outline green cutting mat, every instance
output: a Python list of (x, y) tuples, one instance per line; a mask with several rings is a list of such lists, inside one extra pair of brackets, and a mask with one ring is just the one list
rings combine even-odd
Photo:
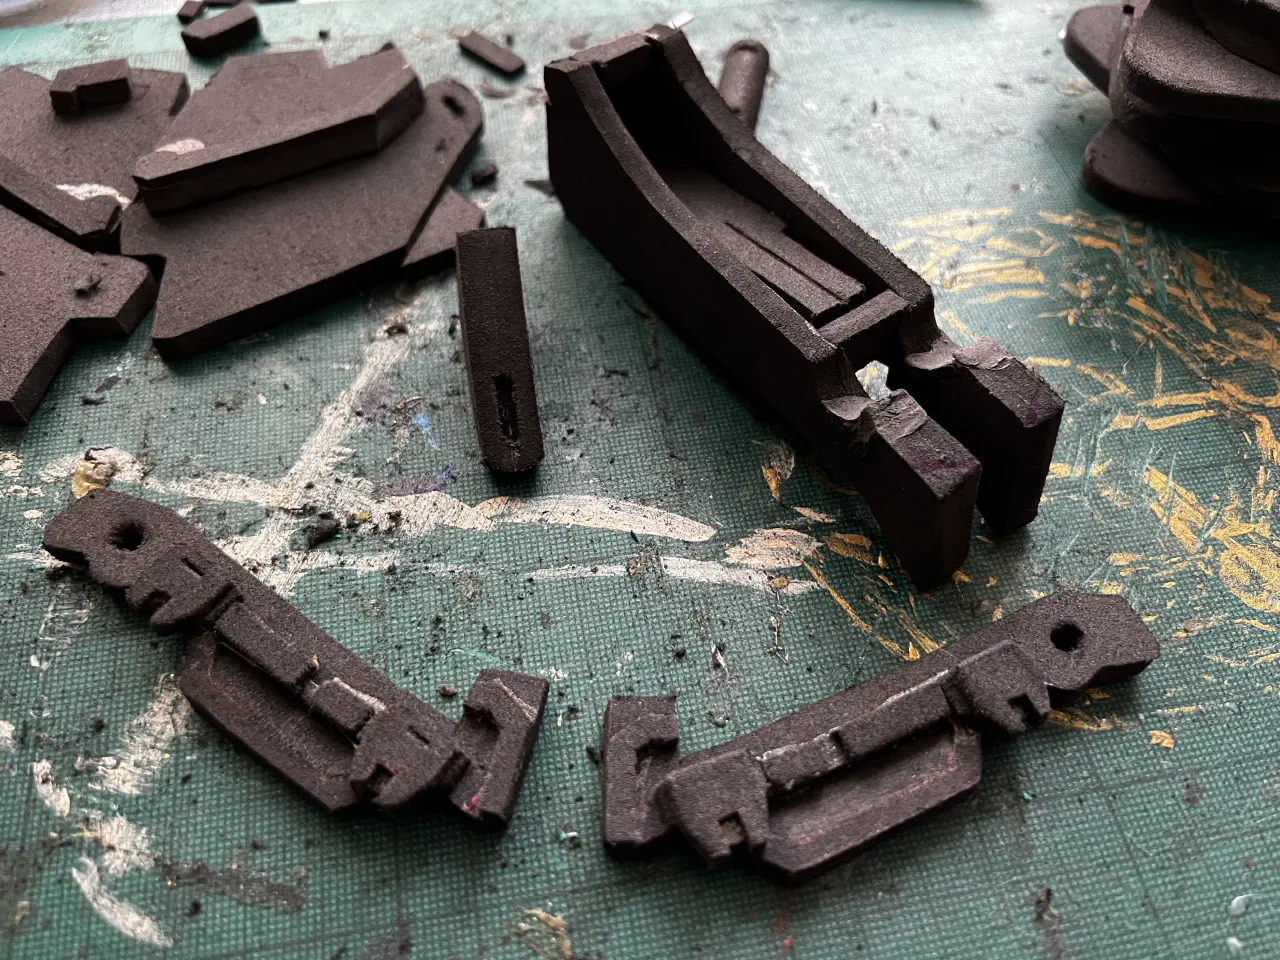
[[(1064, 0), (641, 4), (608, 0), (458, 4), (388, 2), (262, 7), (271, 50), (323, 45), (339, 61), (395, 40), (427, 80), (449, 73), (476, 87), (486, 75), (459, 57), (449, 31), (477, 26), (512, 35), (532, 65), (563, 55), (579, 34), (596, 41), (691, 9), (690, 38), (712, 72), (733, 39), (762, 38), (775, 63), (758, 134), (788, 165), (933, 280), (942, 322), (962, 342), (992, 334), (1038, 367), (1069, 404), (1040, 518), (1023, 534), (992, 543), (980, 524), (957, 582), (925, 596), (909, 588), (858, 497), (835, 490), (783, 426), (662, 324), (562, 216), (558, 203), (522, 182), (547, 176), (536, 67), (508, 99), (488, 99), (483, 158), (501, 165), (497, 189), (476, 191), (492, 223), (517, 226), (548, 456), (534, 481), (501, 485), (479, 464), (459, 354), (453, 278), (382, 286), (221, 350), (169, 365), (148, 349), (146, 335), (80, 349), (27, 429), (0, 434), (0, 950), (6, 957), (213, 956), (391, 958), (1115, 958), (1273, 957), (1280, 942), (1280, 633), (1280, 544), (1271, 525), (1280, 481), (1280, 277), (1274, 243), (1139, 224), (1097, 206), (1077, 188), (1079, 157), (1108, 110), (1060, 54)], [(1135, 682), (1098, 692), (1013, 744), (988, 744), (981, 788), (795, 892), (731, 869), (710, 874), (686, 852), (618, 865), (599, 844), (599, 774), (588, 758), (609, 695), (677, 693), (684, 749), (714, 745), (929, 650), (1066, 585), (1125, 595), (1164, 643), (1163, 658)], [(46, 577), (40, 528), (72, 494), (111, 476), (110, 485), (183, 510), (346, 644), (454, 717), (460, 702), (438, 698), (438, 684), (467, 688), (485, 665), (512, 666), (550, 678), (553, 694), (514, 821), (503, 835), (478, 835), (448, 816), (393, 822), (328, 817), (190, 713), (173, 684), (183, 651), (78, 576)], [(63, 65), (128, 54), (135, 66), (190, 69), (175, 21), (163, 19), (0, 32), (0, 59), (50, 74)], [(369, 518), (325, 547), (306, 552), (296, 509), (307, 504)], [(406, 520), (391, 532), (377, 521), (398, 507)], [(99, 406), (78, 399), (106, 381)], [(411, 487), (441, 489), (387, 503)]]

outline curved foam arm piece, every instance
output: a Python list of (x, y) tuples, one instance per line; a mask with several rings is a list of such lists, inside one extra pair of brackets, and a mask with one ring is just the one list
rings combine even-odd
[(545, 679), (499, 670), (484, 670), (464, 702), (464, 718), (456, 725), (360, 659), (215, 547), (200, 532), (171, 510), (114, 491), (95, 490), (72, 504), (45, 527), (44, 547), (58, 558), (86, 566), (91, 578), (122, 593), (130, 605), (148, 614), (158, 629), (200, 631), (189, 648), (180, 686), (192, 705), (222, 730), (330, 811), (365, 802), (387, 813), (408, 808), (432, 792), (451, 794), (454, 804), (471, 818), (500, 823), (510, 819), (544, 709), (549, 685)]
[(612, 698), (606, 712), (604, 738), (604, 842), (612, 854), (649, 854), (658, 839), (676, 828), (709, 863), (719, 864), (735, 856), (787, 883), (802, 882), (852, 857), (862, 845), (975, 787), (981, 776), (980, 731), (1013, 736), (1045, 722), (1055, 698), (1136, 674), (1159, 656), (1159, 643), (1122, 598), (1065, 591), (1032, 604), (960, 641), (790, 714), (758, 730), (690, 755), (679, 757), (674, 697), (627, 697)]

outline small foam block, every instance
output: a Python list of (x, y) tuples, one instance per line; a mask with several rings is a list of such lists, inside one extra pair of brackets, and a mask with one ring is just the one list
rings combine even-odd
[(186, 0), (179, 9), (176, 17), (184, 24), (188, 24), (193, 22), (198, 19), (203, 12), (206, 6), (205, 0)]
[(465, 53), (507, 76), (516, 76), (525, 70), (525, 61), (508, 48), (501, 46), (484, 36), (474, 31), (469, 31), (458, 38), (459, 45)]
[(525, 314), (515, 230), (511, 228), (490, 228), (458, 234), (456, 245), (460, 320), (481, 458), (492, 470), (506, 474), (534, 469), (544, 454)]
[(467, 166), (482, 128), (483, 113), (474, 95), (458, 82), (444, 79), (426, 87), (424, 113), (397, 138), (373, 155), (353, 158), (283, 180), (269, 188), (248, 191), (161, 216), (152, 215), (143, 203), (132, 204), (122, 219), (120, 249), (129, 256), (162, 258), (165, 264), (151, 340), (166, 359), (183, 357), (278, 323), (395, 271), (402, 263), (438, 193)]
[(50, 81), (16, 67), (0, 70), (0, 202), (84, 249), (105, 250), (112, 247), (123, 204), (135, 199), (138, 190), (130, 175), (137, 157), (151, 149), (186, 100), (189, 90), (184, 73), (135, 69), (130, 72), (131, 99), (107, 108), (90, 109), (74, 115), (57, 115), (51, 108)]
[(455, 245), (458, 234), (478, 229), (485, 224), (485, 211), (468, 200), (451, 187), (446, 187), (441, 193), (418, 236), (406, 255), (403, 265), (405, 272), (412, 277), (420, 277), (451, 265), (455, 258)]
[(63, 115), (75, 114), (86, 108), (127, 102), (132, 96), (129, 65), (127, 59), (117, 59), (93, 64), (60, 70), (50, 85), (49, 92), (54, 111)]
[(134, 174), (143, 201), (152, 212), (166, 212), (284, 179), (358, 155), (375, 153), (402, 132), (423, 110), (421, 81), (399, 51), (389, 44), (381, 50), (334, 67), (326, 66), (324, 54), (316, 50), (231, 57), (175, 119), (163, 142), (138, 160)]
[(736, 42), (726, 53), (718, 87), (720, 93), (729, 107), (749, 129), (755, 131), (769, 67), (769, 56), (767, 48), (760, 41), (748, 39)]
[(125, 336), (132, 332), (155, 298), (155, 284), (143, 263), (123, 257), (87, 253), (9, 210), (0, 207), (0, 423), (26, 423), (61, 366), (78, 341), (89, 336)]
[(192, 56), (206, 58), (218, 56), (250, 41), (260, 33), (260, 25), (252, 4), (245, 2), (236, 5), (220, 15), (194, 21), (183, 30), (181, 35), (185, 46)]

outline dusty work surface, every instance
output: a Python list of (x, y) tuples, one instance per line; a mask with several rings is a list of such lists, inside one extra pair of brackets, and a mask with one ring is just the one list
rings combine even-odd
[[(139, 956), (148, 943), (176, 957), (521, 958), (1107, 958), (1273, 956), (1280, 948), (1280, 549), (1273, 524), (1280, 479), (1280, 286), (1275, 243), (1140, 224), (1098, 207), (1075, 185), (1082, 151), (1109, 111), (1058, 49), (1067, 2), (703, 4), (544, 3), (455, 5), (389, 1), (259, 9), (272, 50), (318, 45), (340, 61), (394, 39), (427, 81), (445, 74), (518, 92), (489, 100), (482, 155), (502, 167), (494, 189), (465, 189), (487, 205), (490, 223), (517, 226), (548, 458), (533, 481), (500, 486), (480, 464), (467, 400), (453, 277), (376, 289), (232, 346), (169, 366), (146, 346), (148, 322), (126, 342), (81, 347), (26, 430), (0, 431), (0, 953), (7, 957)], [(595, 40), (690, 9), (688, 33), (711, 71), (734, 39), (753, 35), (769, 44), (775, 71), (758, 134), (785, 162), (934, 281), (942, 323), (962, 343), (990, 333), (1035, 365), (1068, 401), (1040, 519), (1012, 540), (988, 542), (981, 524), (955, 585), (919, 596), (888, 557), (859, 498), (836, 491), (778, 425), (656, 318), (530, 181), (546, 178), (539, 67), (584, 34)], [(677, 692), (684, 751), (711, 746), (946, 642), (1068, 584), (1127, 596), (1164, 644), (1164, 657), (1134, 683), (1112, 687), (1012, 745), (988, 744), (985, 779), (973, 797), (903, 830), (836, 871), (792, 893), (732, 869), (711, 875), (684, 851), (619, 866), (600, 848), (598, 771), (589, 759), (610, 694)], [(183, 650), (77, 575), (46, 579), (40, 528), (68, 498), (113, 474), (110, 485), (183, 510), (345, 644), (454, 717), (461, 698), (439, 699), (441, 683), (465, 690), (484, 666), (514, 667), (550, 678), (553, 694), (514, 822), (504, 835), (473, 834), (457, 819), (431, 814), (403, 823), (328, 817), (190, 713), (173, 684)], [(127, 54), (138, 68), (188, 68), (175, 18), (0, 32), (0, 57), (52, 75), (59, 67)], [(449, 31), (473, 27), (512, 35), (531, 72), (513, 85), (462, 59)], [(371, 503), (408, 493), (395, 534), (360, 525), (307, 552), (305, 504), (360, 516)]]

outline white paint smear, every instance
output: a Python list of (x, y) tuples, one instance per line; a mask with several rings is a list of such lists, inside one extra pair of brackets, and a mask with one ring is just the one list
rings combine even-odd
[(12, 722), (0, 720), (0, 752), (7, 753), (13, 753), (16, 748), (15, 740), (14, 736), (16, 727)]
[(97, 810), (81, 811), (84, 819), (81, 836), (98, 844), (104, 851), (102, 861), (110, 876), (119, 877), (133, 870), (148, 868), (155, 863), (146, 829), (136, 825), (119, 815), (108, 818)]
[[(775, 593), (773, 578), (759, 570), (729, 568), (718, 562), (663, 556), (660, 560), (664, 575), (673, 579), (708, 584), (729, 585), (748, 588), (771, 594)], [(629, 575), (625, 564), (602, 564), (593, 566), (573, 565), (535, 570), (523, 575), (527, 580), (540, 581), (623, 577)], [(787, 597), (801, 595), (818, 586), (812, 580), (790, 581), (776, 592)]]
[(17, 457), (16, 453), (9, 451), (0, 450), (0, 475), (17, 477), (20, 473), (23, 465), (23, 461)]
[(574, 526), (616, 531), (693, 542), (704, 542), (715, 535), (714, 528), (676, 514), (635, 503), (588, 495), (567, 495), (532, 498), (528, 500), (505, 497), (494, 498), (478, 505), (477, 510), (496, 522)]
[(117, 794), (138, 795), (143, 793), (155, 772), (167, 761), (172, 742), (185, 733), (191, 712), (190, 703), (182, 696), (172, 675), (165, 675), (159, 681), (156, 697), (145, 712), (131, 721), (125, 731), (123, 746), (116, 755), (99, 758), (93, 762), (98, 770), (96, 787)]
[(66, 193), (78, 200), (85, 201), (97, 197), (105, 196), (114, 199), (123, 210), (131, 204), (130, 200), (114, 188), (106, 185), (91, 183), (82, 183), (78, 184), (56, 184), (57, 189)]
[(47, 760), (39, 760), (32, 763), (32, 771), (34, 786), (40, 800), (51, 810), (60, 817), (66, 818), (70, 812), (70, 797), (66, 788), (58, 784), (53, 775), (52, 764)]
[(36, 652), (31, 658), (32, 665), (45, 671), (59, 655), (69, 649), (89, 617), (92, 603), (85, 591), (77, 585), (69, 581), (61, 581), (55, 587), (37, 633)]
[(765, 570), (783, 569), (800, 566), (804, 561), (816, 553), (820, 546), (820, 541), (800, 531), (783, 528), (767, 528), (758, 530), (727, 549), (725, 559), (730, 564)]
[(101, 918), (122, 934), (147, 945), (159, 948), (170, 948), (174, 943), (155, 921), (127, 902), (119, 899), (103, 888), (97, 864), (85, 857), (81, 857), (79, 868), (72, 867), (71, 873), (85, 898)]
[(185, 138), (155, 148), (155, 152), (167, 152), (177, 155), (181, 155), (205, 149), (205, 144), (200, 140), (193, 138)]
[(836, 518), (828, 514), (806, 507), (796, 505), (793, 509), (800, 515), (813, 522), (818, 523), (829, 524), (837, 522)]

